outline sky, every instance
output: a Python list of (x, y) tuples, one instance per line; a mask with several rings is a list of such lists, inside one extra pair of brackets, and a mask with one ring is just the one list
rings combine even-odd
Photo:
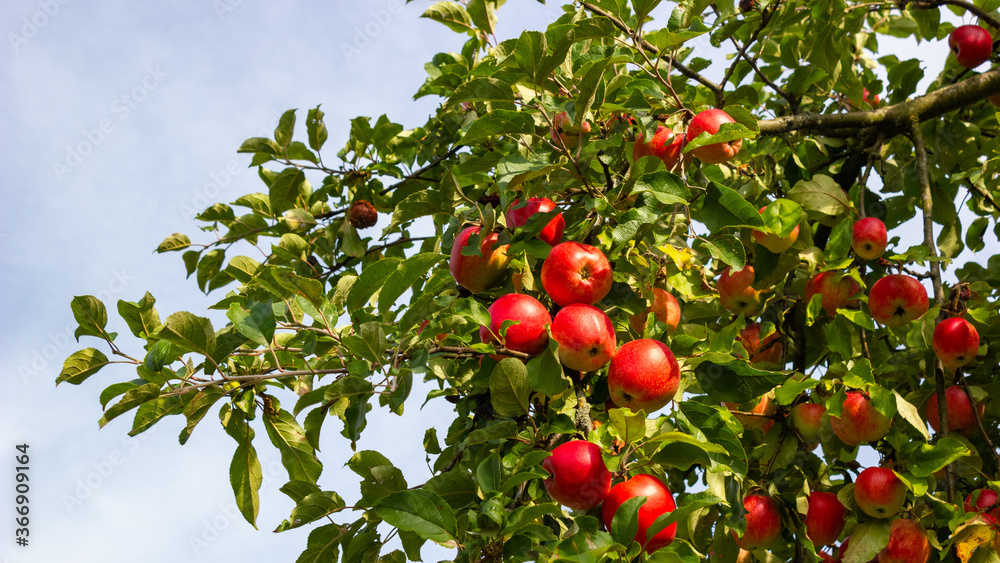
[[(463, 38), (418, 15), (431, 3), (394, 1), (301, 3), (241, 0), (165, 3), (53, 0), (5, 0), (0, 7), (0, 28), (6, 41), (0, 56), (0, 191), (0, 375), (3, 379), (0, 431), (0, 512), (0, 563), (178, 561), (293, 560), (304, 548), (309, 527), (279, 534), (269, 533), (290, 513), (292, 502), (277, 490), (286, 480), (278, 457), (261, 429), (257, 445), (264, 476), (257, 531), (236, 512), (227, 473), (234, 445), (211, 413), (185, 446), (177, 444), (184, 418), (174, 416), (134, 439), (127, 436), (132, 417), (125, 415), (100, 430), (98, 393), (108, 384), (130, 378), (129, 367), (107, 368), (80, 386), (53, 385), (66, 356), (96, 343), (92, 338), (76, 343), (70, 303), (73, 296), (92, 294), (104, 300), (112, 312), (110, 325), (133, 350), (139, 348), (113, 310), (117, 300), (138, 301), (149, 290), (162, 317), (182, 309), (202, 315), (222, 294), (203, 295), (185, 275), (180, 253), (157, 255), (152, 252), (167, 235), (180, 231), (198, 238), (193, 215), (204, 207), (264, 188), (237, 148), (247, 137), (270, 135), (282, 111), (299, 107), (300, 127), (306, 111), (321, 104), (330, 134), (328, 154), (344, 144), (351, 117), (383, 115), (410, 128), (423, 124), (439, 100), (411, 98), (426, 76), (422, 65), (438, 52), (459, 50)], [(420, 442), (426, 429), (451, 420), (436, 402), (421, 411), (416, 400), (401, 418), (373, 410), (358, 449), (378, 449), (402, 469), (412, 484), (430, 477)], [(323, 441), (321, 486), (340, 492), (349, 503), (358, 496), (356, 478), (344, 465), (351, 453), (334, 420)], [(524, 28), (541, 29), (558, 15), (556, 6), (518, 0), (500, 9), (500, 39), (515, 37)], [(29, 546), (15, 546), (13, 522), (17, 445), (28, 444)], [(929, 76), (941, 69), (943, 45), (903, 43), (898, 48), (924, 54)], [(449, 551), (427, 546), (424, 560), (449, 557)]]

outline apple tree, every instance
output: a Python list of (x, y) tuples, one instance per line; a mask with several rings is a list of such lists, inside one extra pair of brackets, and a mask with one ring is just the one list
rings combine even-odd
[[(157, 311), (153, 295), (106, 305), (90, 295), (72, 299), (78, 335), (98, 342), (68, 357), (57, 381), (100, 386), (101, 426), (129, 413), (135, 435), (173, 415), (185, 417), (182, 445), (204, 419), (217, 417), (234, 442), (230, 476), (236, 502), (247, 521), (257, 526), (261, 477), (258, 447), (278, 449), (295, 509), (276, 529), (312, 527), (298, 562), (419, 560), (428, 541), (453, 549), (454, 561), (957, 561), (998, 562), (1000, 466), (1000, 256), (1000, 157), (1000, 71), (992, 37), (1000, 31), (997, 0), (841, 1), (685, 0), (670, 9), (656, 0), (597, 0), (567, 4), (547, 28), (502, 41), (494, 34), (502, 0), (433, 3), (423, 15), (455, 33), (455, 51), (435, 55), (416, 95), (441, 101), (425, 124), (410, 128), (384, 116), (352, 119), (347, 145), (331, 150), (321, 108), (285, 112), (271, 138), (250, 138), (239, 148), (262, 181), (261, 191), (210, 206), (197, 216), (199, 235), (171, 234), (156, 250), (177, 253), (199, 290), (219, 296), (210, 313)], [(355, 447), (374, 408), (398, 414), (421, 407), (447, 414), (448, 426), (423, 437), (431, 477), (411, 483), (383, 452), (358, 450), (346, 465), (360, 483), (361, 497), (349, 507), (337, 491), (322, 489), (323, 442), (345, 440)], [(890, 37), (910, 42), (914, 54), (952, 49), (943, 68), (879, 52)], [(128, 341), (106, 330), (112, 304), (131, 331)]]

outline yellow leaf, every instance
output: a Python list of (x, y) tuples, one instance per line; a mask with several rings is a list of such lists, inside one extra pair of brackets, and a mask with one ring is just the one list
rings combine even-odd
[(983, 545), (991, 543), (995, 538), (996, 534), (988, 525), (981, 523), (981, 520), (977, 519), (958, 527), (954, 534), (955, 542), (956, 554), (959, 560), (963, 563), (967, 563), (971, 558), (974, 551)]

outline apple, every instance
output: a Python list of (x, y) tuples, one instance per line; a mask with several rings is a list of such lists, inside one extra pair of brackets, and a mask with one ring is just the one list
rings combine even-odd
[(553, 125), (550, 129), (550, 135), (553, 143), (558, 147), (564, 147), (568, 149), (572, 149), (577, 147), (582, 136), (589, 135), (592, 129), (591, 124), (587, 121), (583, 121), (580, 126), (574, 125), (568, 116), (567, 112), (563, 111), (555, 115), (553, 119)]
[(1000, 502), (996, 491), (989, 489), (979, 489), (969, 494), (965, 500), (964, 504), (964, 508), (967, 513), (975, 512), (981, 513), (988, 519), (992, 518), (993, 521), (1000, 519)]
[(862, 101), (869, 106), (874, 108), (880, 105), (881, 100), (878, 94), (874, 94), (874, 96), (870, 97), (870, 93), (868, 89), (864, 87)]
[(978, 353), (980, 339), (977, 331), (971, 323), (960, 317), (951, 317), (938, 323), (935, 328), (932, 339), (932, 347), (937, 357), (947, 369), (953, 370), (971, 363)]
[[(837, 552), (837, 556), (836, 563), (843, 563), (846, 559), (846, 554), (849, 546), (850, 536), (847, 536), (841, 544)], [(877, 563), (878, 559), (877, 555), (869, 561), (866, 563)]]
[(868, 515), (877, 518), (888, 518), (894, 516), (902, 509), (907, 497), (907, 488), (903, 482), (892, 469), (884, 467), (868, 467), (859, 474), (855, 482), (854, 491), (855, 500), (859, 507)]
[(651, 538), (647, 538), (647, 531), (659, 516), (673, 511), (676, 507), (671, 490), (659, 479), (649, 474), (640, 474), (613, 486), (605, 498), (601, 510), (603, 522), (610, 529), (614, 515), (624, 502), (635, 497), (646, 497), (647, 501), (638, 509), (638, 526), (634, 540), (644, 546), (644, 550), (647, 554), (669, 545), (674, 539), (676, 532), (676, 523), (670, 524)]
[[(501, 296), (489, 308), (490, 322), (489, 326), (480, 326), (480, 337), (483, 343), (498, 343), (509, 349), (533, 356), (538, 354), (546, 348), (548, 340), (547, 327), (552, 321), (547, 309), (536, 299), (528, 295), (512, 293)], [(517, 321), (517, 324), (510, 325), (506, 330), (505, 334), (501, 335), (504, 321)]]
[(606, 365), (615, 353), (617, 341), (613, 323), (603, 311), (591, 305), (582, 303), (575, 303), (558, 310), (550, 326), (551, 334), (558, 344), (558, 356), (561, 363), (569, 368), (583, 372), (595, 371)]
[(806, 284), (804, 296), (807, 303), (817, 294), (821, 295), (822, 307), (828, 317), (832, 319), (836, 316), (837, 309), (846, 307), (856, 304), (856, 299), (851, 299), (860, 289), (856, 281), (850, 277), (837, 272), (827, 271), (815, 275)]
[(960, 65), (970, 69), (974, 68), (987, 61), (992, 53), (992, 37), (986, 29), (976, 25), (962, 25), (953, 30), (949, 37), (948, 44), (951, 51), (955, 53), (955, 58)]
[(868, 300), (869, 309), (873, 318), (881, 324), (891, 327), (898, 327), (906, 325), (923, 315), (928, 310), (929, 302), (927, 290), (916, 278), (903, 274), (891, 274), (877, 280), (870, 290)]
[(888, 239), (886, 226), (880, 219), (872, 217), (865, 217), (854, 223), (852, 230), (852, 247), (856, 255), (865, 260), (874, 260), (882, 256), (887, 245)]
[(669, 347), (659, 341), (650, 339), (638, 339), (624, 344), (616, 351), (609, 364), (608, 371), (608, 387), (611, 400), (620, 407), (626, 407), (634, 411), (643, 410), (649, 414), (662, 408), (672, 400), (680, 384), (680, 370), (678, 362)]
[(347, 213), (348, 222), (357, 229), (367, 228), (375, 225), (377, 221), (377, 210), (368, 200), (359, 199), (352, 203)]
[[(763, 246), (773, 253), (778, 254), (782, 253), (793, 245), (797, 239), (799, 232), (799, 227), (797, 224), (788, 236), (782, 237), (772, 233), (766, 233), (756, 230), (752, 230), (753, 236), (757, 243)], [(767, 206), (759, 208), (759, 213), (763, 214)]]
[[(738, 403), (727, 402), (722, 404), (732, 411), (747, 412), (762, 416), (751, 416), (733, 413), (733, 416), (742, 424), (745, 429), (762, 429), (765, 433), (774, 425), (774, 419), (765, 417), (772, 415), (776, 410), (776, 405), (772, 402), (774, 397), (773, 391), (771, 391), (746, 404), (749, 409)], [(749, 407), (750, 403), (754, 406)]]
[[(978, 424), (969, 397), (961, 385), (952, 385), (945, 390), (945, 398), (947, 410), (949, 432), (961, 432), (968, 436), (978, 430)], [(928, 400), (926, 407), (926, 419), (935, 432), (940, 432), (940, 416), (936, 391)], [(985, 414), (985, 402), (980, 402), (977, 406), (980, 418)]]
[(792, 426), (796, 431), (801, 439), (808, 444), (819, 443), (819, 435), (821, 428), (822, 418), (827, 409), (824, 405), (813, 403), (801, 403), (791, 408), (789, 414), (789, 418)]
[(807, 513), (805, 523), (807, 537), (817, 546), (831, 545), (838, 540), (846, 524), (846, 508), (839, 500), (835, 493), (820, 491), (812, 491), (809, 496)]
[(609, 262), (601, 250), (593, 246), (568, 240), (556, 245), (542, 264), (541, 275), (542, 286), (555, 303), (564, 307), (573, 303), (582, 303), (593, 304), (601, 300), (609, 293), (612, 283), (612, 270)]
[(926, 533), (922, 527), (914, 520), (900, 518), (890, 522), (889, 544), (878, 554), (878, 563), (927, 563), (930, 557), (931, 549)]
[(821, 551), (818, 554), (819, 560), (823, 563), (836, 563), (836, 558), (831, 554)]
[(776, 330), (760, 341), (760, 336), (762, 325), (755, 322), (747, 324), (737, 337), (749, 356), (749, 361), (752, 365), (765, 367), (772, 366), (783, 366), (783, 346), (780, 340), (782, 334)]
[(759, 312), (761, 304), (761, 291), (753, 289), (753, 284), (755, 277), (754, 267), (747, 265), (742, 269), (734, 272), (728, 267), (722, 271), (717, 282), (717, 289), (720, 295), (720, 304), (735, 315), (743, 313), (745, 317), (755, 316)]
[(741, 537), (736, 537), (735, 532), (732, 533), (739, 547), (747, 550), (764, 549), (768, 547), (781, 535), (782, 525), (778, 504), (771, 497), (755, 494), (744, 496), (744, 505), (746, 521), (745, 531)]
[(654, 156), (661, 159), (668, 171), (675, 171), (683, 155), (682, 151), (686, 138), (684, 133), (677, 134), (672, 130), (662, 125), (658, 124), (653, 138), (648, 142), (644, 142), (644, 133), (640, 131), (633, 145), (633, 162), (638, 162), (643, 156)]
[(608, 493), (611, 487), (612, 475), (604, 463), (600, 447), (585, 440), (572, 440), (558, 446), (552, 450), (552, 455), (543, 460), (542, 467), (551, 474), (543, 482), (546, 490), (555, 501), (570, 508), (578, 510), (588, 510), (600, 504)]
[(642, 333), (647, 321), (648, 314), (652, 312), (657, 320), (666, 324), (671, 332), (677, 329), (680, 322), (681, 310), (678, 302), (674, 296), (665, 290), (658, 288), (652, 288), (653, 302), (646, 310), (645, 314), (631, 315), (629, 319), (630, 326), (637, 332)]
[[(720, 109), (708, 109), (697, 114), (692, 120), (687, 129), (686, 138), (689, 142), (697, 139), (703, 132), (712, 135), (717, 134), (723, 124), (736, 122), (729, 114)], [(723, 163), (735, 157), (742, 145), (742, 138), (733, 141), (709, 144), (694, 149), (689, 152), (703, 162), (711, 164)]]
[(841, 417), (830, 416), (831, 430), (847, 445), (856, 446), (862, 443), (877, 441), (886, 435), (892, 423), (892, 419), (878, 412), (872, 404), (867, 394), (856, 390), (846, 392)]
[(451, 252), (449, 264), (449, 269), (456, 282), (474, 294), (480, 293), (498, 284), (506, 272), (510, 257), (506, 254), (510, 245), (503, 245), (493, 248), (499, 237), (498, 233), (492, 232), (480, 237), (480, 248), (481, 256), (472, 256), (462, 255), (461, 251), (467, 245), (470, 237), (480, 233), (480, 226), (470, 226), (462, 230), (455, 239)]
[[(530, 217), (536, 213), (548, 213), (555, 209), (556, 205), (551, 199), (543, 197), (530, 197), (525, 204), (519, 205), (520, 199), (515, 199), (505, 215), (508, 228), (514, 229), (526, 225)], [(539, 233), (538, 238), (552, 246), (560, 244), (566, 223), (561, 212), (551, 219)]]

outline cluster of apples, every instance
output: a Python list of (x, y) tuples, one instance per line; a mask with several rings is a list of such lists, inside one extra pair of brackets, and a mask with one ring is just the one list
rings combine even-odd
[(662, 160), (668, 171), (676, 171), (683, 157), (688, 160), (692, 155), (705, 163), (716, 164), (725, 162), (736, 156), (742, 145), (742, 139), (705, 145), (692, 149), (685, 158), (683, 152), (687, 142), (696, 138), (704, 133), (710, 135), (717, 134), (723, 124), (737, 122), (722, 109), (708, 109), (699, 113), (692, 119), (685, 132), (676, 132), (665, 126), (658, 124), (653, 136), (650, 140), (646, 141), (642, 132), (638, 135), (633, 146), (633, 162), (645, 156), (653, 156)]

